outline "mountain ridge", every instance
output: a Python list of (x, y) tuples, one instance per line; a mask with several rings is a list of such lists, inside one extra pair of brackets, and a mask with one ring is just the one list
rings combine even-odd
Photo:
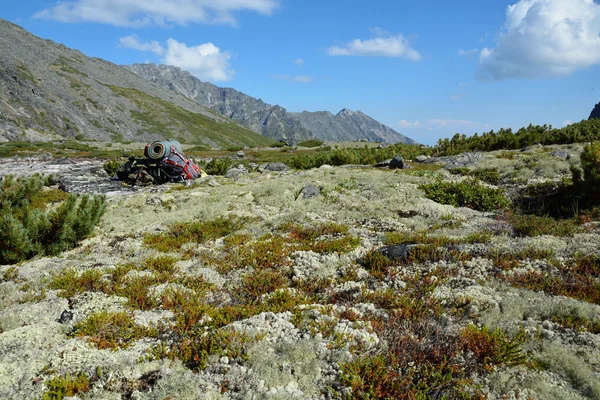
[(150, 141), (168, 136), (185, 142), (212, 147), (224, 147), (238, 145), (268, 145), (272, 141), (182, 96), (153, 84), (126, 69), (103, 59), (88, 57), (84, 53), (46, 39), (39, 38), (15, 24), (0, 18), (0, 141), (28, 140), (33, 141), (45, 141), (66, 138), (92, 139), (101, 141), (120, 140)]
[(177, 67), (149, 63), (126, 65), (124, 67), (156, 84), (178, 92), (193, 100), (222, 114), (253, 130), (273, 139), (292, 139), (301, 140), (313, 138), (329, 141), (355, 141), (365, 139), (371, 141), (397, 143), (415, 143), (415, 141), (382, 124), (360, 111), (354, 111), (344, 108), (336, 114), (326, 111), (293, 113), (278, 105), (272, 105), (232, 88), (224, 88), (202, 81), (188, 72)]

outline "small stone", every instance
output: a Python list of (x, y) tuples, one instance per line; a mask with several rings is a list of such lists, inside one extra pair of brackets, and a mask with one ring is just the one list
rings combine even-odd
[(64, 310), (57, 321), (58, 322), (62, 324), (69, 323), (73, 318), (73, 313), (67, 310)]
[(567, 151), (563, 150), (556, 150), (551, 153), (550, 152), (551, 156), (562, 159), (563, 160), (568, 160), (571, 158), (571, 154)]
[(224, 364), (228, 365), (229, 363), (229, 358), (226, 356), (224, 356), (220, 358), (220, 362), (223, 364)]
[(245, 157), (245, 153), (241, 150), (237, 152), (236, 156), (239, 158), (243, 158)]
[(321, 194), (321, 189), (313, 185), (308, 185), (301, 190), (300, 195), (302, 199), (306, 199), (318, 196)]
[(422, 162), (426, 161), (429, 157), (428, 157), (424, 155), (420, 155), (415, 158), (415, 160), (418, 162)]
[(162, 204), (162, 200), (158, 197), (151, 197), (146, 200), (146, 204), (148, 205), (161, 206)]
[(407, 258), (409, 254), (411, 249), (415, 245), (388, 245), (390, 246), (385, 246), (379, 249), (379, 253), (384, 256), (391, 260), (395, 261), (399, 261), (403, 260)]

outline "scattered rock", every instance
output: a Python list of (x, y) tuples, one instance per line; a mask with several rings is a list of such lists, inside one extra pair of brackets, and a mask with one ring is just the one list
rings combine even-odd
[(237, 152), (236, 156), (239, 158), (243, 158), (245, 157), (245, 153), (241, 150)]
[(237, 168), (232, 168), (225, 173), (225, 178), (236, 180), (245, 175), (248, 175), (249, 172), (243, 167), (239, 167)]
[(402, 156), (400, 155), (398, 155), (392, 159), (389, 164), (389, 168), (392, 169), (403, 169), (405, 168), (405, 164)]
[(300, 193), (299, 198), (306, 199), (314, 197), (321, 195), (321, 189), (313, 185), (308, 185), (302, 189)]
[(415, 161), (419, 162), (423, 162), (427, 160), (429, 157), (424, 155), (420, 155), (416, 157)]
[(384, 168), (389, 167), (392, 160), (393, 159), (388, 159), (386, 160), (385, 160), (375, 164), (375, 167), (380, 168)]
[(263, 164), (259, 167), (259, 171), (262, 172), (282, 172), (289, 171), (291, 168), (285, 164), (280, 162), (275, 162), (273, 163)]
[(384, 256), (393, 261), (398, 261), (405, 260), (408, 256), (411, 250), (416, 245), (388, 245), (390, 246), (385, 246), (379, 249), (379, 253)]
[(58, 322), (62, 324), (68, 323), (72, 321), (73, 317), (73, 313), (67, 310), (64, 310), (61, 314), (57, 321)]
[(562, 159), (563, 160), (568, 160), (573, 156), (568, 151), (564, 150), (556, 150), (551, 153), (551, 156)]
[(147, 205), (160, 206), (162, 205), (162, 201), (159, 197), (153, 196), (154, 197), (149, 197), (146, 201), (146, 203)]

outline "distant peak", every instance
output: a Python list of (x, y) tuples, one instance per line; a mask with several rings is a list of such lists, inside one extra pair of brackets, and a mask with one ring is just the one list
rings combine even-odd
[(353, 111), (346, 108), (344, 108), (336, 115), (339, 116), (350, 116), (354, 115), (354, 113)]

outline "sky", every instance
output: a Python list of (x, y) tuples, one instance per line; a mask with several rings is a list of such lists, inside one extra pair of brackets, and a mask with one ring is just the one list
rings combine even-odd
[(202, 80), (237, 90), (294, 112), (324, 110), (336, 113), (342, 109), (359, 110), (418, 142), (430, 145), (458, 133), (469, 135), (502, 128), (518, 129), (531, 123), (559, 127), (587, 118), (600, 97), (600, 5), (596, 0), (187, 0), (0, 0), (0, 17), (19, 25), (36, 35), (118, 64), (153, 63), (175, 65), (192, 73)]

